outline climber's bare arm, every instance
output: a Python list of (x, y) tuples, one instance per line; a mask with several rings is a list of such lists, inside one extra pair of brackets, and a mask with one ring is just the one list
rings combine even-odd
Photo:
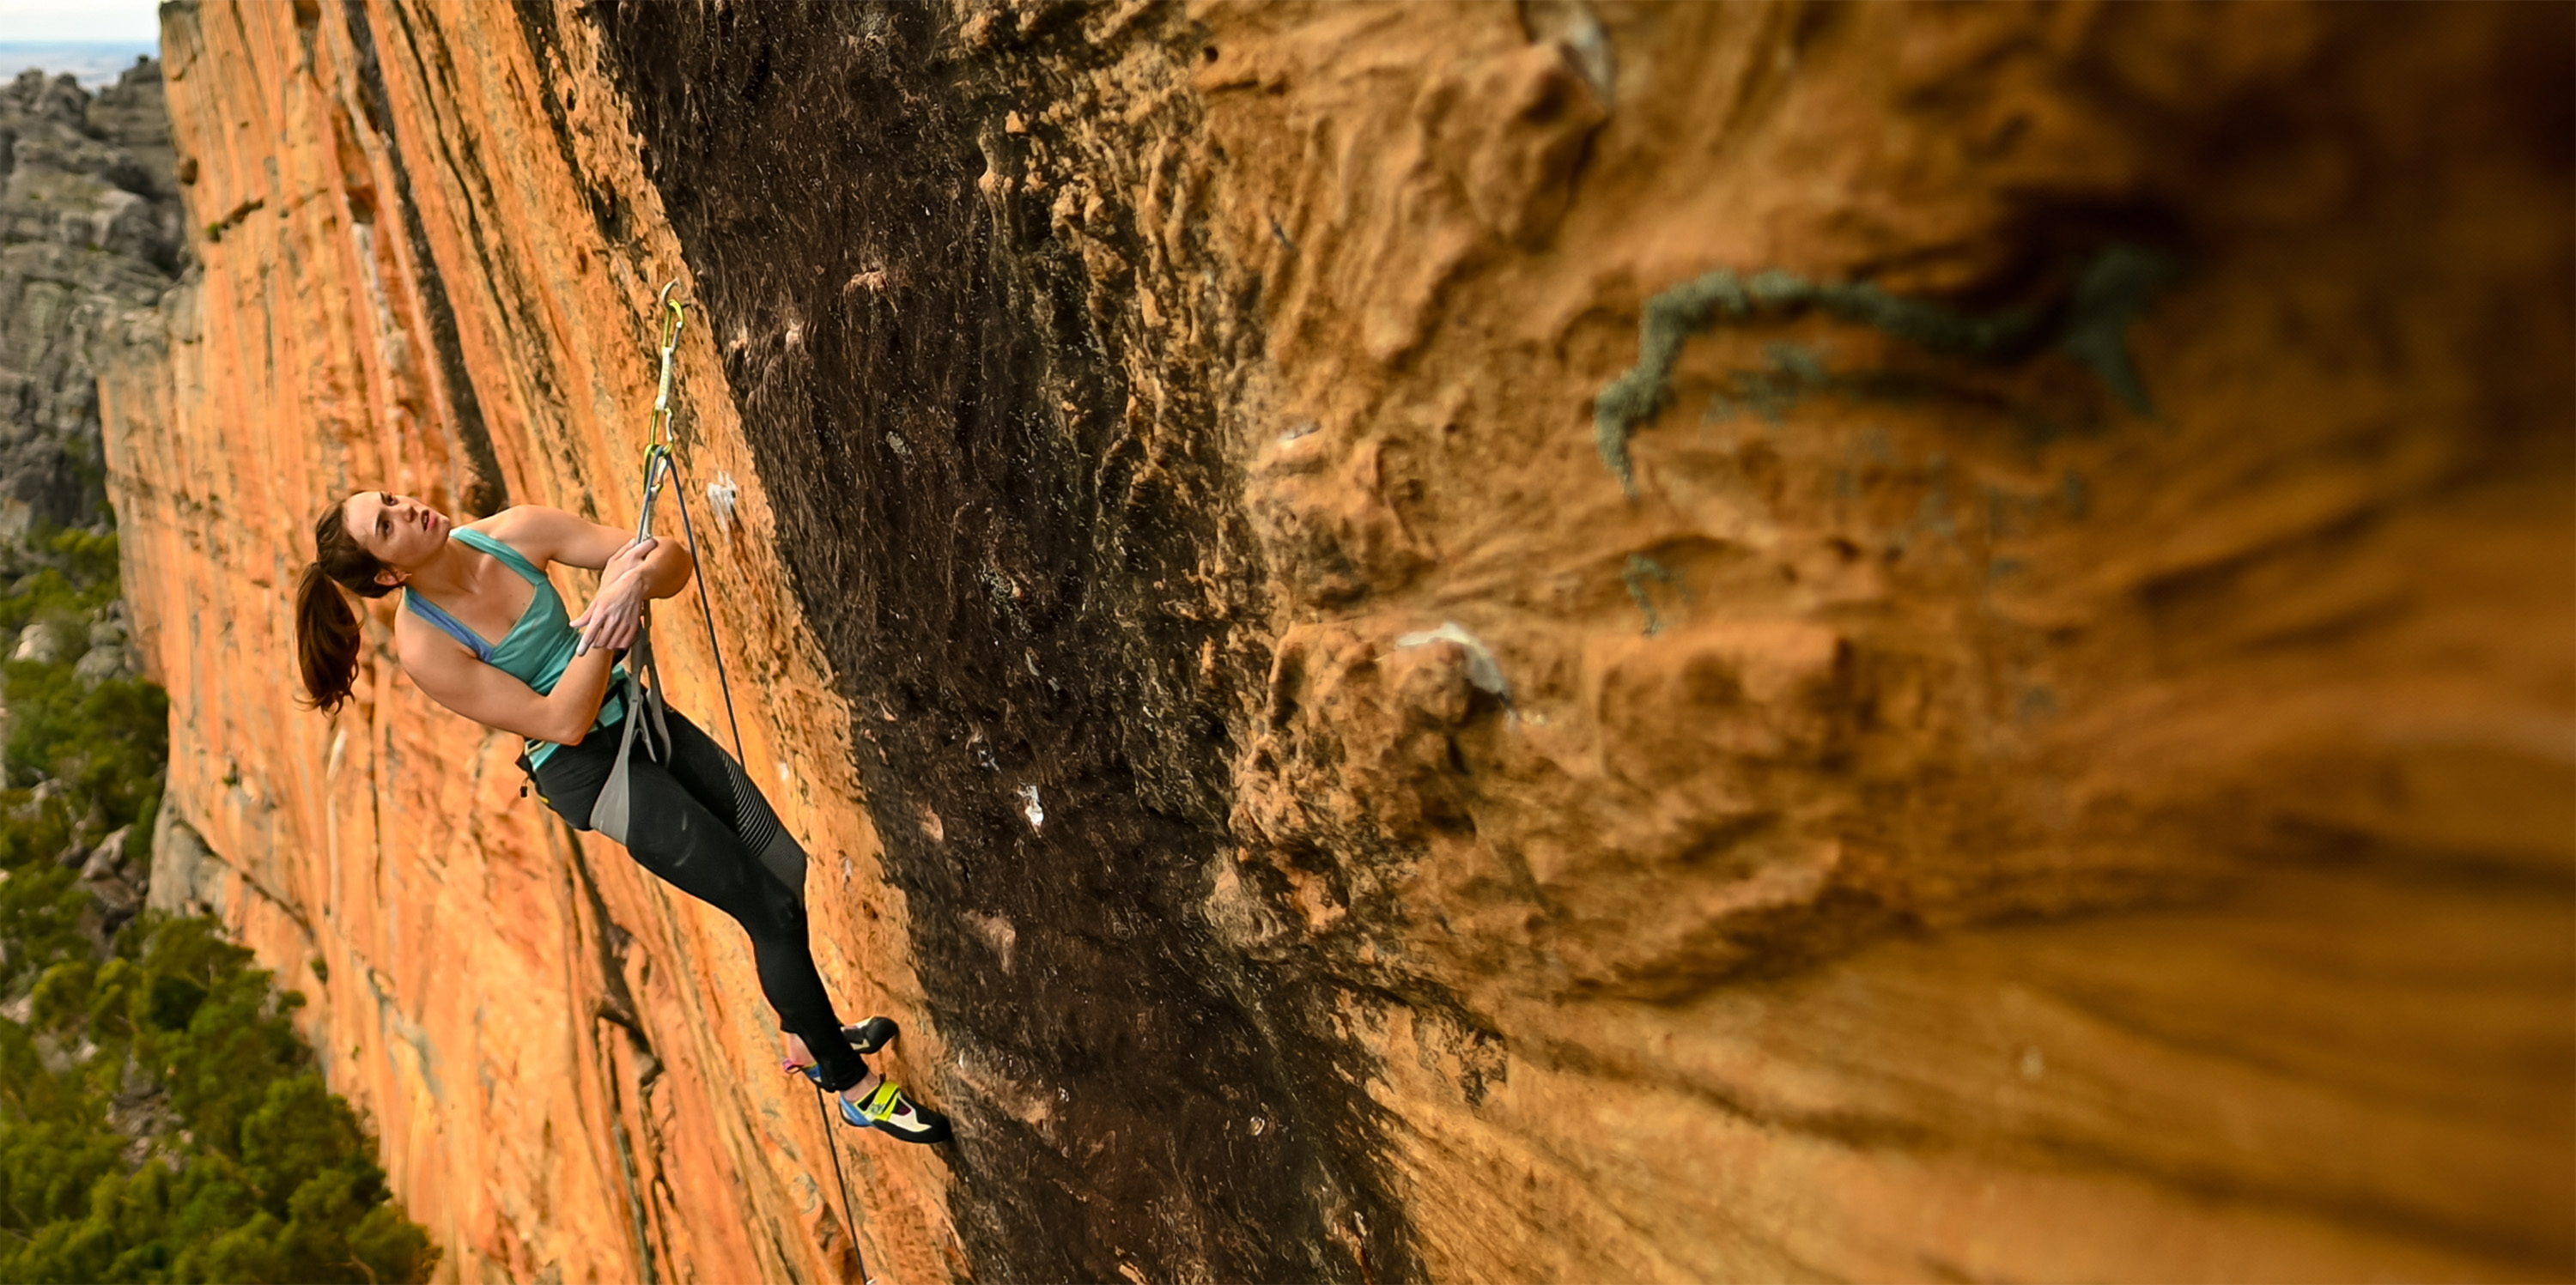
[(395, 635), (397, 656), (414, 683), (440, 705), (481, 725), (543, 741), (572, 744), (581, 740), (597, 717), (608, 688), (615, 652), (602, 648), (572, 659), (551, 693), (540, 695), (518, 678), (476, 657), (453, 639), (407, 613), (398, 614)]
[[(514, 507), (473, 526), (514, 546), (540, 564), (549, 561), (606, 572), (633, 539), (629, 530), (595, 523), (559, 509), (534, 504)], [(650, 598), (667, 598), (686, 587), (694, 567), (686, 550), (678, 545), (654, 540), (641, 560), (640, 573)], [(618, 577), (613, 573), (602, 576), (603, 591)]]
[(602, 570), (599, 594), (572, 624), (583, 632), (582, 653), (598, 648), (624, 648), (632, 643), (649, 599), (670, 597), (686, 586), (694, 566), (685, 548), (651, 539), (632, 541), (627, 532), (545, 506), (521, 506), (504, 511), (479, 527), (535, 559)]

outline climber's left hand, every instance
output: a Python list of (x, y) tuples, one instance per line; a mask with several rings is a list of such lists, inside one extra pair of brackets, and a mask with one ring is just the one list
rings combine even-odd
[(640, 627), (649, 598), (647, 579), (631, 570), (605, 582), (600, 593), (581, 616), (569, 622), (584, 635), (575, 652), (580, 655), (594, 648), (622, 649), (631, 645)]

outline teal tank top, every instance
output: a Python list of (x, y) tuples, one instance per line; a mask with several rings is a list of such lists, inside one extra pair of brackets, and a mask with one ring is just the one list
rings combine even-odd
[[(581, 632), (571, 627), (566, 609), (547, 576), (508, 544), (477, 531), (460, 527), (452, 530), (450, 538), (497, 558), (535, 588), (529, 607), (498, 644), (488, 642), (439, 606), (406, 590), (404, 597), (407, 608), (468, 648), (477, 658), (519, 679), (541, 695), (551, 693), (574, 656)], [(624, 714), (621, 692), (625, 669), (621, 661), (615, 672), (609, 694), (591, 731), (612, 725)], [(528, 739), (525, 749), (531, 764), (541, 764), (559, 747), (557, 743)]]

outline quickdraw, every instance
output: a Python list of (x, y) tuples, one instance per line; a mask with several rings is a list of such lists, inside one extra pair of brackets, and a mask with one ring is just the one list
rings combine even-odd
[[(592, 828), (622, 844), (628, 841), (631, 819), (630, 760), (639, 731), (644, 731), (645, 753), (658, 760), (666, 758), (670, 744), (661, 677), (651, 643), (650, 612), (648, 604), (629, 652), (629, 663), (624, 670), (626, 717), (614, 766), (596, 800), (590, 817)], [(671, 398), (677, 340), (685, 324), (685, 306), (676, 296), (676, 278), (661, 290), (657, 309), (664, 317), (658, 390), (649, 423), (636, 539), (640, 541), (651, 534), (654, 507), (666, 479), (676, 474), (676, 458), (670, 448)], [(743, 751), (738, 724), (734, 719), (728, 684), (725, 699), (738, 761)], [(695, 578), (713, 646), (715, 635), (702, 575)], [(688, 527), (685, 481), (680, 495), (685, 531)], [(696, 558), (694, 536), (689, 530), (689, 553)], [(721, 683), (722, 667), (720, 647), (717, 651)]]

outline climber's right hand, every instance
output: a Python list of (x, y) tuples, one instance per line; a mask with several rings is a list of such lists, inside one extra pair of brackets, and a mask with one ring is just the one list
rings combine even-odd
[(603, 569), (600, 582), (603, 591), (616, 584), (618, 580), (640, 567), (658, 545), (657, 538), (647, 535), (628, 542), (614, 554)]

